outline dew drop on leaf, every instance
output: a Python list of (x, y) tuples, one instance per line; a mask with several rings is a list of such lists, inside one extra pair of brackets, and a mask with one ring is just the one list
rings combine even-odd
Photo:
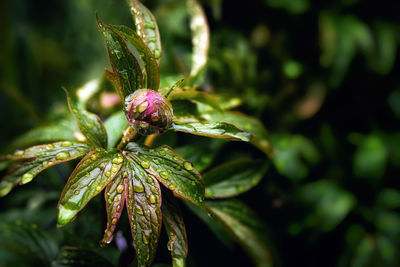
[(28, 182), (32, 181), (32, 180), (34, 177), (35, 176), (31, 173), (25, 173), (22, 178), (21, 183), (24, 184), (28, 183)]
[(154, 195), (150, 195), (149, 198), (150, 203), (155, 204), (156, 203), (156, 199)]
[(62, 141), (62, 147), (68, 147), (72, 145), (72, 142), (68, 141), (64, 141), (63, 143)]
[(69, 156), (70, 158), (70, 154), (67, 152), (61, 152), (57, 154), (56, 157), (57, 160), (64, 160), (68, 158)]
[(141, 166), (144, 168), (149, 168), (150, 166), (150, 162), (147, 160), (141, 162)]
[(189, 171), (193, 169), (192, 164), (188, 162), (186, 162), (184, 163), (184, 167), (186, 170), (190, 170)]
[(169, 177), (169, 173), (166, 171), (161, 171), (160, 174), (161, 178), (166, 179), (170, 178)]

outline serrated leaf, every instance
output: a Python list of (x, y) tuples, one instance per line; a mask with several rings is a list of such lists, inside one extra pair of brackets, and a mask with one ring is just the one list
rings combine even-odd
[(144, 87), (144, 80), (143, 71), (140, 66), (138, 61), (129, 49), (126, 44), (122, 37), (113, 30), (109, 25), (103, 24), (98, 16), (96, 14), (97, 23), (100, 30), (103, 35), (106, 42), (111, 64), (114, 72), (118, 77), (121, 85), (121, 89), (122, 89), (119, 93), (122, 101), (124, 101), (125, 97), (132, 93), (136, 90)]
[(19, 150), (13, 155), (5, 156), (6, 159), (11, 160), (23, 160), (12, 165), (6, 175), (5, 175), (0, 183), (0, 196), (4, 196), (10, 192), (12, 188), (19, 184), (25, 184), (31, 181), (35, 176), (48, 167), (67, 161), (81, 157), (90, 151), (91, 147), (86, 144), (68, 141), (63, 142), (58, 142), (51, 144), (35, 146), (24, 150)]
[(155, 90), (159, 88), (160, 81), (159, 70), (158, 64), (153, 54), (147, 45), (140, 38), (135, 31), (125, 26), (112, 25), (111, 28), (123, 38), (126, 40), (136, 49), (139, 56), (143, 61), (144, 67), (146, 71), (146, 77), (147, 79), (145, 84), (145, 88)]
[(134, 153), (129, 153), (135, 161), (143, 167), (146, 172), (153, 176), (169, 189), (172, 190), (174, 194), (195, 204), (201, 206), (203, 205), (204, 195), (204, 183), (202, 178), (198, 171), (194, 169), (191, 163), (186, 161), (177, 153), (172, 149), (165, 145), (154, 148), (150, 148), (133, 143), (129, 143), (126, 147), (127, 150)]
[(237, 200), (233, 199), (232, 200), (216, 201), (207, 201), (206, 205), (212, 214), (224, 224), (238, 240), (240, 244), (254, 260), (257, 266), (272, 266), (272, 261), (270, 252), (264, 241), (260, 239), (265, 233), (263, 223), (258, 219), (256, 214), (248, 207), (243, 203)]
[(110, 116), (105, 122), (104, 125), (108, 134), (108, 149), (110, 149), (116, 146), (117, 142), (120, 140), (123, 135), (125, 129), (129, 126), (123, 111), (119, 111)]
[(119, 220), (123, 210), (126, 197), (126, 187), (125, 181), (127, 173), (130, 171), (129, 166), (127, 160), (125, 160), (119, 172), (114, 178), (106, 187), (104, 195), (105, 196), (107, 215), (107, 225), (102, 242), (104, 244), (109, 244), (113, 237), (116, 226)]
[(114, 177), (118, 172), (122, 165), (123, 159), (121, 154), (113, 152), (107, 152), (103, 150), (93, 150), (82, 159), (69, 178), (64, 188), (59, 201), (58, 206), (59, 211), (58, 216), (58, 225), (62, 226), (74, 219), (77, 214), (90, 200), (92, 198), (101, 192), (104, 188)]
[(91, 250), (83, 248), (71, 247), (63, 247), (60, 252), (55, 261), (51, 266), (58, 267), (67, 267), (78, 266), (95, 267), (99, 266), (106, 267), (111, 267), (115, 266), (105, 258), (99, 254)]
[(263, 160), (243, 159), (241, 160), (232, 161), (219, 166), (204, 174), (204, 178), (206, 185), (205, 196), (209, 198), (223, 198), (235, 196), (246, 192), (258, 184), (268, 168), (268, 164)]
[(67, 96), (68, 105), (71, 112), (75, 118), (78, 125), (82, 133), (87, 139), (90, 143), (98, 147), (103, 148), (107, 148), (107, 133), (105, 128), (102, 122), (98, 116), (85, 110), (84, 105), (78, 99), (75, 94), (69, 94), (67, 90), (64, 89)]
[(130, 6), (130, 10), (135, 24), (137, 33), (143, 40), (147, 45), (153, 54), (158, 63), (160, 62), (162, 52), (161, 41), (158, 26), (156, 20), (153, 15), (140, 1), (132, 0), (127, 0), (128, 5)]
[(238, 141), (239, 140), (249, 142), (251, 138), (251, 134), (240, 129), (233, 125), (229, 123), (223, 122), (211, 123), (191, 122), (193, 123), (179, 124), (173, 123), (172, 127), (174, 130), (193, 134), (198, 135), (219, 138), (234, 140)]
[(192, 46), (193, 44), (192, 63), (190, 75), (192, 77), (197, 76), (205, 66), (207, 62), (208, 52), (209, 48), (210, 36), (208, 25), (205, 13), (200, 4), (195, 0), (188, 0), (187, 3), (188, 9), (190, 16), (190, 27), (192, 34)]
[(163, 197), (162, 212), (164, 225), (169, 238), (168, 248), (171, 252), (174, 267), (185, 266), (186, 256), (187, 258), (188, 249), (186, 231), (182, 215), (178, 204), (176, 200), (168, 191), (163, 192)]
[(190, 100), (199, 102), (210, 106), (217, 110), (221, 111), (221, 107), (220, 107), (218, 102), (218, 98), (211, 94), (195, 90), (186, 90), (184, 91), (180, 91), (171, 93), (168, 98), (170, 101), (183, 100)]
[(159, 236), (161, 229), (161, 224), (162, 218), (160, 209), (161, 203), (161, 194), (158, 182), (152, 175), (149, 175), (132, 157), (131, 153), (127, 158), (128, 164), (125, 181), (126, 195), (126, 203), (128, 211), (129, 223), (130, 221), (132, 235), (137, 254), (138, 264), (140, 266), (149, 266), (154, 259), (158, 243)]
[(211, 122), (217, 122), (221, 121), (233, 124), (237, 127), (246, 131), (252, 134), (250, 142), (255, 146), (261, 150), (268, 155), (271, 155), (272, 151), (272, 147), (269, 141), (268, 133), (265, 127), (261, 121), (253, 117), (251, 117), (242, 113), (233, 111), (215, 112), (211, 112), (203, 113), (202, 117)]

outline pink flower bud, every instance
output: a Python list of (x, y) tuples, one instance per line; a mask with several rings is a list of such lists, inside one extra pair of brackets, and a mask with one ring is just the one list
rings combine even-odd
[(153, 90), (143, 89), (139, 89), (125, 98), (125, 115), (132, 128), (140, 134), (144, 135), (148, 135), (162, 132), (166, 129), (170, 127), (173, 117), (173, 110), (170, 101), (165, 97), (159, 93)]

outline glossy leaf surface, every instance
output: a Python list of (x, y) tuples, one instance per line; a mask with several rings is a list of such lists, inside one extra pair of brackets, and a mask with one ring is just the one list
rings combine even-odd
[(128, 126), (128, 123), (126, 119), (123, 111), (119, 111), (110, 116), (105, 122), (104, 125), (108, 134), (108, 148), (110, 149), (116, 146), (118, 142), (121, 138), (123, 136), (124, 130), (126, 130)]
[(239, 141), (237, 140), (249, 142), (251, 138), (251, 134), (240, 129), (233, 125), (229, 123), (222, 122), (214, 123), (208, 123), (192, 122), (194, 123), (178, 124), (173, 124), (172, 126), (174, 130), (193, 134), (198, 135), (219, 138), (234, 140)]
[(91, 147), (86, 144), (68, 141), (64, 141), (51, 144), (35, 146), (24, 150), (17, 150), (14, 155), (5, 156), (5, 159), (12, 160), (21, 160), (13, 165), (0, 183), (0, 196), (3, 196), (9, 193), (12, 188), (19, 184), (25, 184), (29, 182), (38, 174), (45, 169), (56, 164), (60, 163), (81, 157), (90, 151)]
[(219, 166), (204, 174), (204, 178), (206, 185), (205, 196), (209, 198), (222, 198), (235, 196), (246, 192), (258, 184), (267, 170), (268, 164), (263, 160), (244, 159), (226, 163)]
[(125, 179), (127, 179), (126, 175), (129, 171), (129, 163), (125, 159), (119, 172), (114, 178), (106, 187), (104, 195), (105, 196), (107, 215), (107, 225), (102, 242), (104, 244), (110, 243), (113, 237), (115, 229), (119, 220), (123, 210), (126, 197)]
[(122, 100), (127, 96), (132, 93), (136, 90), (144, 87), (144, 79), (142, 71), (138, 61), (129, 49), (126, 44), (122, 37), (118, 34), (108, 25), (102, 23), (98, 16), (97, 18), (98, 26), (105, 39), (112, 67), (114, 72), (118, 77), (120, 81), (122, 91), (117, 93), (121, 94), (120, 95)]
[(244, 249), (252, 256), (257, 266), (272, 266), (272, 262), (270, 252), (265, 243), (259, 238), (265, 234), (263, 227), (263, 223), (257, 219), (257, 215), (243, 203), (237, 200), (225, 200), (223, 201), (207, 201), (206, 204), (209, 209), (212, 213), (215, 216), (229, 229), (239, 242)]
[(127, 150), (132, 152), (130, 154), (135, 161), (143, 167), (145, 171), (160, 181), (163, 185), (172, 190), (174, 194), (184, 199), (188, 200), (197, 205), (202, 206), (204, 198), (204, 183), (202, 178), (198, 171), (194, 169), (191, 163), (185, 160), (171, 148), (165, 145), (155, 148), (150, 148), (133, 143), (129, 143), (126, 148)]
[(131, 229), (132, 235), (137, 253), (138, 265), (141, 266), (149, 266), (154, 259), (158, 243), (159, 236), (161, 229), (161, 224), (162, 218), (160, 209), (161, 203), (161, 194), (158, 182), (154, 177), (146, 172), (143, 167), (133, 160), (130, 155), (127, 158), (129, 166), (127, 172), (122, 174), (126, 177), (125, 181), (126, 193), (127, 196), (126, 201)]
[(162, 50), (161, 44), (161, 40), (158, 27), (156, 20), (153, 15), (140, 1), (132, 0), (127, 0), (128, 4), (129, 4), (131, 13), (135, 24), (137, 33), (144, 41), (148, 46), (152, 52), (158, 63), (160, 62)]
[(77, 214), (88, 202), (92, 198), (101, 192), (104, 188), (113, 178), (117, 173), (121, 167), (123, 160), (122, 156), (118, 153), (112, 152), (98, 151), (94, 150), (83, 158), (71, 175), (63, 191), (59, 202), (58, 225), (61, 226), (66, 224), (75, 218)]
[(83, 103), (80, 102), (74, 94), (69, 94), (67, 90), (65, 90), (67, 97), (69, 107), (71, 112), (75, 118), (78, 125), (82, 133), (87, 139), (91, 143), (96, 146), (102, 148), (107, 148), (107, 133), (105, 128), (102, 122), (98, 116), (85, 110)]
[(163, 192), (163, 197), (162, 212), (164, 225), (169, 238), (168, 247), (171, 253), (173, 260), (173, 266), (185, 266), (185, 260), (187, 256), (188, 251), (187, 242), (186, 231), (182, 215), (177, 202), (175, 198), (168, 192)]
[(125, 26), (112, 25), (111, 28), (123, 38), (127, 41), (136, 49), (139, 56), (143, 62), (144, 67), (146, 74), (146, 79), (145, 88), (154, 90), (158, 89), (160, 81), (158, 64), (153, 54), (147, 45), (140, 38), (135, 31)]

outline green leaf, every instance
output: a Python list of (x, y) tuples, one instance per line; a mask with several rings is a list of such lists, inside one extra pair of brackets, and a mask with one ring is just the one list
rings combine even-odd
[(185, 263), (188, 251), (186, 231), (182, 215), (176, 199), (167, 191), (163, 193), (162, 213), (164, 225), (169, 238), (168, 248), (171, 252), (174, 267), (183, 266), (187, 265)]
[(130, 221), (132, 235), (137, 254), (138, 264), (140, 266), (150, 266), (155, 256), (158, 243), (159, 233), (160, 235), (162, 217), (160, 209), (161, 203), (161, 194), (158, 182), (153, 176), (148, 174), (132, 157), (133, 155), (129, 154), (127, 158), (128, 164), (127, 170), (124, 174), (126, 193), (126, 203), (128, 211), (129, 223)]
[(162, 52), (161, 41), (158, 26), (156, 20), (153, 15), (140, 1), (132, 0), (127, 0), (128, 5), (130, 6), (130, 10), (135, 24), (137, 33), (147, 45), (153, 54), (158, 63), (160, 62)]
[(197, 76), (205, 66), (207, 62), (208, 52), (209, 48), (210, 36), (209, 29), (205, 13), (200, 4), (195, 0), (188, 0), (187, 3), (188, 9), (190, 16), (190, 27), (192, 34), (192, 46), (193, 44), (192, 63), (190, 75), (192, 77)]
[(246, 192), (258, 184), (264, 175), (269, 165), (263, 160), (243, 159), (241, 160), (232, 161), (219, 166), (204, 174), (204, 178), (206, 185), (205, 196), (209, 198), (222, 198), (235, 196)]
[(51, 144), (34, 146), (25, 150), (19, 150), (13, 155), (5, 156), (5, 159), (14, 160), (24, 160), (19, 162), (18, 162), (11, 166), (8, 172), (0, 183), (0, 196), (4, 196), (10, 192), (12, 188), (19, 184), (25, 184), (31, 181), (35, 176), (48, 167), (67, 161), (81, 157), (90, 151), (91, 148), (86, 144), (68, 141), (64, 141)]
[(149, 89), (158, 90), (160, 82), (159, 69), (158, 64), (154, 56), (147, 45), (140, 38), (135, 31), (125, 26), (112, 25), (111, 28), (123, 38), (129, 42), (137, 51), (136, 51), (143, 62), (146, 73), (146, 78), (147, 80), (145, 84), (145, 88)]
[(233, 200), (215, 201), (207, 201), (206, 204), (211, 213), (227, 227), (236, 238), (240, 244), (254, 260), (257, 266), (272, 266), (272, 261), (270, 252), (264, 241), (260, 239), (265, 233), (263, 222), (258, 219), (256, 214), (248, 207), (243, 203), (237, 200), (231, 199)]
[(110, 116), (105, 122), (104, 125), (106, 130), (108, 134), (108, 149), (114, 148), (123, 135), (124, 131), (129, 125), (126, 119), (123, 111), (119, 111)]
[(107, 152), (103, 150), (93, 150), (82, 159), (69, 178), (64, 188), (58, 204), (59, 213), (58, 214), (58, 226), (63, 226), (75, 218), (77, 214), (90, 200), (92, 198), (101, 192), (104, 188), (113, 178), (118, 172), (122, 165), (123, 159), (121, 154), (113, 152)]
[(130, 153), (131, 157), (144, 168), (146, 172), (153, 176), (168, 188), (174, 192), (174, 194), (184, 199), (188, 200), (197, 205), (202, 206), (204, 198), (204, 183), (202, 178), (196, 169), (194, 169), (191, 163), (186, 161), (177, 153), (172, 149), (165, 145), (154, 148), (150, 148), (133, 143), (129, 143), (125, 149), (134, 153)]
[(217, 122), (221, 121), (233, 124), (237, 127), (246, 131), (252, 134), (250, 142), (255, 146), (261, 150), (268, 155), (272, 155), (272, 147), (269, 141), (268, 133), (265, 127), (261, 121), (253, 117), (251, 117), (239, 112), (231, 111), (218, 112), (212, 111), (214, 112), (203, 113), (201, 116), (211, 122)]
[(222, 122), (212, 123), (208, 123), (192, 122), (194, 123), (179, 124), (173, 123), (172, 127), (174, 130), (193, 134), (198, 135), (219, 138), (234, 140), (239, 141), (237, 140), (249, 142), (251, 138), (251, 134), (240, 129), (233, 125), (229, 123)]
[(188, 119), (192, 121), (193, 121), (193, 117), (194, 119), (195, 117), (196, 121), (200, 118), (200, 114), (197, 108), (196, 104), (190, 101), (182, 100), (176, 100), (171, 102), (173, 109), (174, 116), (173, 120), (177, 123), (181, 122), (179, 121), (184, 121)]
[(130, 172), (129, 163), (125, 160), (119, 172), (114, 178), (106, 187), (104, 195), (105, 196), (107, 216), (107, 225), (102, 242), (104, 244), (109, 244), (113, 237), (116, 226), (119, 220), (123, 210), (126, 197), (126, 183), (125, 185), (126, 174)]
[(190, 100), (195, 101), (209, 105), (215, 109), (221, 111), (221, 109), (219, 105), (218, 98), (211, 94), (206, 93), (204, 92), (193, 90), (184, 90), (186, 91), (181, 90), (183, 91), (174, 92), (170, 94), (168, 98), (170, 101), (179, 100)]
[(105, 258), (99, 254), (91, 250), (83, 248), (71, 247), (63, 247), (60, 252), (55, 262), (53, 262), (51, 266), (58, 267), (68, 267), (77, 266), (96, 267), (101, 266), (104, 267), (113, 267), (114, 265)]
[(70, 115), (71, 119), (66, 119), (59, 121), (55, 124), (37, 127), (32, 129), (13, 140), (10, 146), (8, 146), (12, 149), (19, 148), (24, 148), (33, 145), (55, 142), (60, 141), (77, 141), (74, 134), (80, 132), (72, 116)]
[(132, 53), (127, 46), (125, 42), (122, 37), (113, 30), (109, 25), (103, 24), (98, 16), (96, 15), (98, 26), (105, 39), (110, 59), (111, 64), (114, 72), (118, 77), (121, 85), (122, 91), (119, 91), (120, 96), (122, 101), (124, 101), (125, 97), (132, 93), (136, 90), (144, 87), (144, 79), (143, 72), (136, 57)]
[(92, 144), (98, 147), (103, 148), (107, 148), (107, 133), (105, 128), (102, 122), (98, 116), (85, 110), (84, 105), (77, 98), (75, 94), (70, 95), (66, 89), (64, 89), (66, 94), (69, 107), (71, 112), (75, 118), (78, 125), (82, 133), (88, 140)]

